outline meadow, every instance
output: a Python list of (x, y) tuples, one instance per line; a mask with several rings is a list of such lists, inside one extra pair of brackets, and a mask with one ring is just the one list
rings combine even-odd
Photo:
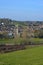
[(30, 48), (29, 47), (25, 50), (16, 51), (14, 52), (7, 53), (3, 54), (5, 53), (1, 54), (0, 55), (0, 65), (43, 65), (43, 46), (38, 46)]
[[(27, 46), (25, 50), (21, 50), (7, 53), (0, 53), (0, 65), (43, 65), (43, 45), (38, 46), (34, 46), (30, 47), (32, 46)], [(19, 38), (21, 39), (17, 38), (19, 39), (0, 39), (0, 44), (7, 44), (5, 43), (10, 44), (19, 44), (25, 42), (23, 41), (27, 42), (31, 42), (30, 41), (35, 44), (36, 43), (37, 44), (42, 43), (43, 44), (43, 37), (42, 39), (38, 38), (31, 38), (29, 39), (30, 38), (26, 39)]]
[(42, 39), (40, 38), (24, 38), (26, 39), (22, 38), (15, 38), (11, 39), (0, 39), (0, 44), (18, 44), (26, 42), (26, 43), (31, 42), (35, 44), (36, 43), (37, 44), (42, 43), (43, 45), (43, 37)]

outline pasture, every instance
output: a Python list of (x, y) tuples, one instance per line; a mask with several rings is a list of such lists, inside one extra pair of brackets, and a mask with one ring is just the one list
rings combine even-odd
[(0, 65), (43, 65), (43, 46), (38, 46), (34, 47), (31, 48), (29, 46), (26, 50), (22, 50), (13, 52), (2, 54), (0, 54)]
[(15, 38), (17, 39), (13, 38), (15, 39), (0, 39), (0, 44), (15, 44), (26, 43), (31, 42), (35, 44), (36, 43), (37, 44), (42, 43), (43, 45), (43, 37), (42, 39), (40, 38), (25, 38), (27, 39), (21, 38)]

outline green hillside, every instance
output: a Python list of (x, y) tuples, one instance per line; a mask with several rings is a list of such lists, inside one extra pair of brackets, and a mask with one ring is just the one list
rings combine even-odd
[(37, 47), (28, 48), (25, 50), (17, 51), (9, 53), (4, 54), (0, 54), (0, 65), (43, 65), (43, 46), (41, 46)]

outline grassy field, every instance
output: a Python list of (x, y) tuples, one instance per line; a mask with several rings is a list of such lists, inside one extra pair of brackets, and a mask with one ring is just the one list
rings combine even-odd
[(37, 44), (42, 43), (43, 45), (43, 38), (31, 38), (30, 41), (33, 42)]
[(43, 65), (43, 46), (39, 46), (37, 47), (27, 48), (26, 50), (22, 50), (13, 52), (2, 54), (0, 54), (0, 65)]
[(16, 39), (0, 39), (0, 44), (7, 44), (5, 43), (10, 44), (16, 44), (17, 43), (18, 44), (24, 41), (22, 38), (18, 38)]
[(27, 38), (29, 39), (18, 38), (16, 39), (0, 39), (0, 44), (7, 44), (5, 43), (10, 44), (19, 44), (25, 42), (30, 42), (28, 41), (33, 42), (37, 44), (38, 43), (43, 43), (43, 37), (42, 39), (38, 38), (29, 38), (31, 39)]

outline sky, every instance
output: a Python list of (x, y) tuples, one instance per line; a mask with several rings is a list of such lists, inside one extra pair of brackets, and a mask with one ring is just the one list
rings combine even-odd
[(19, 20), (24, 21), (43, 21), (43, 0), (0, 0), (0, 18), (9, 18), (14, 20), (18, 20), (21, 21)]

